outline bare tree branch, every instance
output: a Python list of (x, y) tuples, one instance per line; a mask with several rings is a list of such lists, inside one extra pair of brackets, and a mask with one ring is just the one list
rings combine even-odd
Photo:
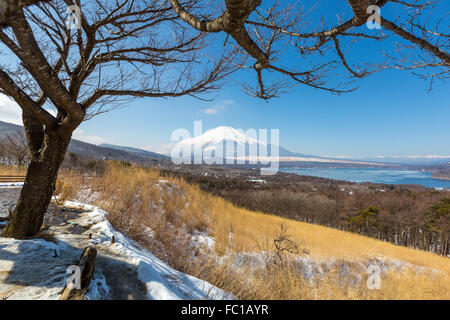
[[(421, 16), (425, 17), (424, 10), (431, 10), (432, 2), (425, 0), (397, 1), (381, 0), (346, 0), (354, 15), (350, 19), (342, 20), (334, 26), (329, 27), (322, 21), (315, 23), (307, 17), (312, 9), (307, 13), (296, 4), (282, 5), (278, 2), (268, 8), (262, 6), (267, 2), (254, 0), (238, 1), (224, 0), (224, 8), (221, 14), (215, 18), (201, 19), (200, 16), (210, 16), (208, 10), (192, 13), (176, 0), (169, 0), (172, 6), (182, 20), (197, 30), (207, 33), (223, 32), (235, 40), (242, 53), (257, 61), (251, 66), (256, 72), (256, 81), (258, 89), (245, 84), (243, 89), (252, 95), (265, 99), (270, 99), (280, 92), (282, 84), (289, 86), (287, 81), (273, 81), (274, 90), (269, 89), (264, 76), (264, 71), (274, 71), (295, 82), (335, 93), (347, 92), (353, 89), (345, 90), (345, 84), (332, 85), (333, 79), (341, 78), (338, 70), (344, 69), (354, 78), (361, 78), (373, 72), (391, 67), (398, 69), (417, 69), (444, 68), (433, 73), (436, 77), (448, 73), (448, 41), (440, 41), (449, 37), (446, 33), (438, 30), (439, 20), (431, 27), (420, 21)], [(424, 51), (430, 54), (430, 61), (426, 62), (417, 57), (407, 60), (396, 47), (398, 57), (394, 59), (388, 55), (390, 61), (380, 62), (373, 64), (368, 61), (357, 61), (361, 66), (349, 66), (347, 54), (342, 50), (343, 45), (364, 40), (373, 40), (380, 41), (393, 38), (379, 31), (374, 33), (364, 29), (369, 18), (373, 13), (370, 6), (374, 5), (385, 10), (389, 3), (404, 7), (402, 16), (403, 24), (409, 26), (409, 30), (395, 23), (382, 18), (381, 25), (411, 44), (417, 52)], [(283, 60), (283, 55), (277, 51), (285, 51), (295, 47), (299, 52), (299, 61), (310, 55), (312, 60), (323, 59), (322, 68), (303, 68), (293, 61), (294, 68), (281, 67), (274, 62)], [(329, 51), (334, 48), (339, 61), (335, 61)], [(299, 80), (294, 74), (308, 74), (309, 76)], [(334, 70), (339, 73), (334, 75), (329, 74)], [(441, 63), (434, 61), (437, 57)], [(293, 68), (299, 71), (288, 70)]]

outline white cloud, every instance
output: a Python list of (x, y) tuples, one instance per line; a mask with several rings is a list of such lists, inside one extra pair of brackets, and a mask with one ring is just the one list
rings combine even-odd
[[(6, 95), (0, 94), (0, 121), (11, 123), (18, 125), (23, 125), (22, 118), (22, 111), (19, 105), (13, 100)], [(56, 117), (56, 110), (47, 110), (50, 114)]]
[(223, 101), (219, 104), (214, 106), (214, 107), (201, 110), (201, 112), (207, 115), (213, 115), (217, 114), (222, 111), (224, 111), (226, 110), (228, 106), (232, 105), (236, 102), (235, 101), (230, 99), (231, 100), (225, 100)]
[(203, 113), (209, 115), (213, 115), (219, 113), (220, 109), (216, 108), (210, 108), (202, 110)]
[[(0, 95), (0, 121), (11, 123), (19, 125), (23, 125), (22, 120), (22, 111), (18, 104), (10, 98), (4, 95)], [(88, 135), (84, 130), (80, 129), (76, 129), (73, 134), (73, 138), (79, 140), (90, 143), (97, 144), (103, 143), (107, 141), (105, 138), (93, 135)], [(49, 110), (50, 113), (55, 116), (56, 112), (53, 110)]]
[(406, 158), (415, 159), (422, 159), (420, 158), (429, 159), (445, 159), (450, 158), (450, 155), (444, 156), (446, 155), (426, 155), (422, 156), (418, 155), (413, 155), (415, 156), (409, 156)]
[(330, 156), (325, 155), (325, 156), (322, 157), (326, 157), (331, 158), (342, 159), (355, 159), (356, 157), (348, 155), (344, 155)]
[(97, 144), (106, 143), (107, 141), (107, 139), (102, 137), (87, 134), (84, 130), (77, 128), (73, 133), (72, 138), (77, 140), (81, 140), (81, 141), (93, 144)]
[(0, 121), (16, 124), (18, 125), (22, 125), (22, 111), (18, 104), (7, 96), (1, 94), (0, 97)]

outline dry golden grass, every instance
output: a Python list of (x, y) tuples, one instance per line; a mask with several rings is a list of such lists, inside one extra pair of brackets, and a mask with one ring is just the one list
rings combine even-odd
[(27, 169), (24, 167), (12, 166), (0, 165), (0, 176), (25, 176), (26, 174)]
[(55, 187), (54, 195), (58, 195), (57, 202), (58, 204), (62, 204), (67, 200), (73, 199), (79, 192), (82, 187), (81, 186), (86, 184), (86, 177), (74, 171), (66, 169), (60, 169), (59, 176), (57, 181)]
[[(145, 246), (176, 269), (204, 279), (244, 299), (450, 299), (450, 266), (449, 259), (431, 253), (403, 247), (350, 233), (316, 225), (283, 219), (279, 217), (238, 208), (221, 198), (208, 194), (178, 178), (161, 178), (157, 170), (123, 166), (110, 162), (104, 175), (86, 180), (73, 173), (63, 172), (58, 191), (63, 199), (70, 198), (84, 186), (100, 194), (95, 203), (109, 212), (109, 219), (117, 228)], [(349, 279), (339, 275), (340, 263), (336, 264), (322, 276), (305, 280), (294, 261), (295, 255), (285, 254), (278, 262), (273, 243), (283, 223), (287, 230), (287, 238), (309, 251), (309, 257), (317, 262), (335, 260), (351, 267), (374, 257), (399, 260), (421, 267), (436, 269), (438, 273), (416, 271), (411, 268), (383, 275), (381, 290), (368, 290), (365, 284), (367, 273), (356, 268), (353, 272), (359, 276), (358, 285), (344, 283)], [(232, 255), (249, 252), (266, 254), (272, 257), (261, 268), (245, 263), (237, 269)], [(192, 231), (208, 231), (215, 241), (215, 246), (210, 251), (192, 246)], [(149, 227), (154, 234), (149, 236)]]

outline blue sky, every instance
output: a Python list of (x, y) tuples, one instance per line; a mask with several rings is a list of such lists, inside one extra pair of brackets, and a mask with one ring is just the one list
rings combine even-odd
[[(110, 143), (154, 149), (158, 146), (170, 143), (170, 135), (176, 128), (186, 128), (193, 133), (194, 120), (202, 120), (204, 130), (224, 125), (245, 129), (252, 128), (280, 128), (280, 144), (293, 151), (316, 155), (346, 155), (359, 157), (385, 155), (394, 156), (437, 154), (435, 155), (450, 155), (450, 97), (448, 84), (438, 85), (429, 93), (425, 82), (406, 73), (387, 71), (362, 80), (359, 84), (360, 88), (355, 92), (339, 96), (304, 87), (298, 87), (276, 99), (266, 102), (248, 96), (241, 91), (240, 87), (227, 87), (214, 95), (214, 101), (204, 102), (193, 98), (161, 99), (151, 99), (135, 101), (129, 106), (98, 117), (84, 123), (81, 127), (87, 135), (94, 135), (105, 138)], [(216, 114), (207, 114), (207, 109), (217, 110)]]
[[(280, 97), (267, 102), (248, 96), (236, 85), (226, 85), (222, 90), (206, 96), (214, 101), (203, 101), (190, 97), (163, 99), (147, 99), (135, 100), (125, 107), (96, 117), (82, 124), (74, 136), (83, 140), (96, 143), (105, 142), (120, 145), (125, 145), (159, 151), (161, 146), (169, 144), (172, 131), (178, 128), (186, 128), (193, 133), (194, 120), (202, 120), (204, 129), (209, 129), (224, 125), (244, 129), (255, 128), (280, 129), (280, 144), (290, 150), (307, 154), (335, 156), (344, 155), (356, 157), (426, 155), (450, 155), (450, 83), (436, 82), (433, 91), (427, 92), (428, 83), (411, 75), (408, 71), (385, 71), (370, 76), (359, 81), (357, 91), (339, 96), (302, 86), (294, 87)], [(393, 43), (384, 41), (382, 45), (368, 41), (362, 46), (352, 48), (348, 57), (356, 62), (368, 57), (376, 59), (381, 56), (381, 51)], [(325, 13), (332, 19), (336, 9), (345, 8), (345, 1), (321, 1), (327, 4)], [(6, 111), (14, 113), (11, 107), (7, 109), (5, 99), (0, 99), (0, 120), (7, 120)], [(240, 80), (252, 80), (253, 73), (240, 73), (235, 75)], [(448, 12), (450, 7), (447, 2), (441, 7)]]

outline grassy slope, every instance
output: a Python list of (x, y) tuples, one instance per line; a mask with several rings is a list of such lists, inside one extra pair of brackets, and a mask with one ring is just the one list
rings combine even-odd
[[(145, 227), (151, 228), (164, 247), (164, 256), (174, 267), (198, 276), (243, 298), (276, 299), (300, 298), (321, 299), (450, 299), (450, 259), (427, 252), (399, 246), (350, 233), (321, 226), (284, 219), (279, 217), (238, 208), (221, 198), (208, 194), (178, 178), (161, 178), (158, 171), (110, 164), (103, 176), (83, 181), (75, 174), (66, 172), (58, 187), (59, 193), (69, 197), (84, 185), (101, 195), (95, 203), (109, 212), (111, 221), (115, 226), (155, 252), (161, 248), (146, 240)], [(197, 230), (206, 232), (215, 239), (213, 256), (220, 256), (243, 252), (274, 251), (273, 241), (279, 232), (281, 223), (286, 226), (288, 238), (308, 250), (310, 259), (321, 261), (331, 260), (362, 261), (381, 255), (388, 259), (400, 260), (418, 266), (438, 270), (439, 274), (433, 273), (425, 274), (410, 270), (389, 274), (384, 281), (382, 290), (369, 291), (363, 286), (356, 288), (342, 288), (336, 275), (331, 271), (313, 287), (306, 285), (300, 274), (288, 263), (268, 265), (261, 270), (255, 270), (248, 266), (236, 271), (232, 260), (219, 264), (205, 255), (201, 264), (192, 263), (191, 257), (185, 255), (188, 250), (190, 235), (185, 233)], [(252, 283), (248, 285), (250, 273)], [(362, 279), (367, 275), (361, 274)]]

